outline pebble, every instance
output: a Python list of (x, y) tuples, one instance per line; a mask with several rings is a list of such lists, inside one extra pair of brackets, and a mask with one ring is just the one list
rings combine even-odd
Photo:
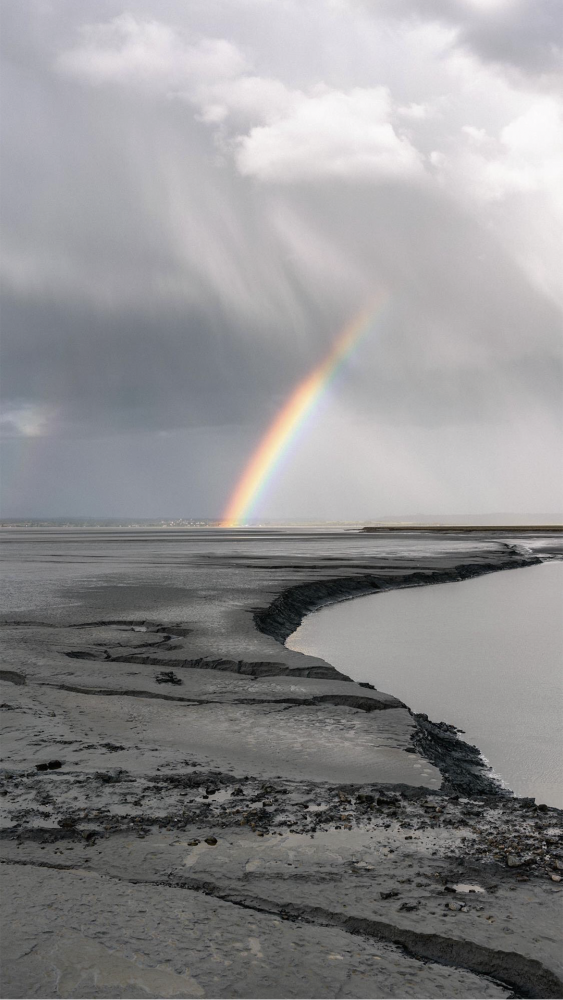
[(525, 859), (523, 857), (512, 854), (508, 854), (506, 858), (507, 866), (512, 868), (521, 866), (525, 863)]

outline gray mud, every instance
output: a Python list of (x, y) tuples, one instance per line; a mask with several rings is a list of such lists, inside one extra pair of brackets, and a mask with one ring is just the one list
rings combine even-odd
[[(463, 579), (486, 572), (525, 567), (557, 552), (557, 539), (545, 536), (530, 552), (489, 535), (444, 539), (416, 550), (376, 536), (218, 535), (191, 532), (144, 537), (82, 536), (60, 532), (15, 538), (14, 609), (3, 621), (2, 714), (5, 722), (0, 856), (3, 863), (5, 912), (3, 997), (562, 997), (560, 923), (563, 864), (562, 813), (509, 795), (494, 779), (477, 750), (462, 742), (447, 721), (430, 722), (387, 693), (350, 681), (327, 663), (287, 649), (282, 644), (307, 613), (327, 602), (380, 590)], [(50, 599), (31, 598), (22, 566), (51, 567), (63, 565), (40, 586)]]

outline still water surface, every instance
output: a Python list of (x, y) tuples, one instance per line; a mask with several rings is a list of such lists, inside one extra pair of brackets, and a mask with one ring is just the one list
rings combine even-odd
[(286, 643), (290, 648), (321, 657), (356, 680), (367, 681), (405, 701), (415, 711), (424, 712), (435, 721), (444, 720), (465, 730), (465, 740), (477, 745), (499, 775), (514, 792), (563, 808), (563, 562), (558, 562), (498, 573), (463, 582), (400, 590), (351, 600), (323, 609), (309, 616)]

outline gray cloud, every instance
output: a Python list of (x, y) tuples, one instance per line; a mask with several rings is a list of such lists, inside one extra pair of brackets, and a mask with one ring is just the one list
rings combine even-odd
[[(339, 5), (282, 5), (246, 0), (189, 5), (141, 0), (129, 20), (115, 0), (45, 3), (5, 3), (3, 42), (3, 398), (8, 467), (14, 470), (31, 443), (44, 457), (24, 490), (16, 474), (8, 476), (9, 512), (48, 505), (50, 513), (79, 511), (125, 514), (140, 490), (129, 485), (157, 479), (134, 513), (218, 513), (246, 456), (295, 384), (321, 359), (338, 332), (383, 287), (390, 304), (341, 375), (311, 436), (304, 467), (315, 468), (315, 484), (330, 483), (335, 459), (360, 491), (341, 516), (364, 516), (377, 493), (350, 438), (373, 450), (375, 480), (388, 476), (382, 495), (388, 510), (420, 497), (429, 510), (447, 500), (461, 509), (469, 485), (462, 464), (481, 453), (487, 469), (470, 488), (469, 507), (506, 506), (517, 491), (517, 460), (494, 463), (500, 444), (513, 457), (526, 426), (537, 435), (537, 457), (527, 436), (525, 451), (531, 469), (537, 458), (536, 483), (519, 491), (519, 504), (557, 505), (555, 468), (544, 456), (560, 416), (559, 380), (561, 312), (552, 278), (558, 257), (548, 226), (556, 188), (555, 99), (545, 96), (544, 79), (524, 92), (506, 74), (493, 109), (487, 97), (488, 69), (468, 83), (445, 51), (437, 21), (457, 28), (452, 44), (469, 49), (485, 62), (511, 64), (530, 76), (554, 70), (548, 27), (555, 8), (549, 3), (500, 3), (486, 15), (482, 5), (408, 2)], [(338, 515), (320, 487), (297, 482), (298, 455), (271, 502), (273, 513)], [(441, 476), (432, 436), (441, 441), (452, 487)], [(179, 447), (191, 472), (171, 473)], [(432, 29), (423, 42), (417, 33), (423, 20)], [(294, 52), (286, 48), (291, 32), (300, 36)], [(382, 52), (372, 69), (370, 47)]]
[(558, 0), (461, 0), (455, 3), (444, 0), (365, 0), (376, 16), (382, 14), (394, 18), (412, 18), (424, 20), (435, 20), (456, 29), (455, 44), (466, 48), (483, 60), (499, 63), (526, 73), (548, 78), (553, 74), (561, 75), (563, 67), (563, 38), (561, 5)]

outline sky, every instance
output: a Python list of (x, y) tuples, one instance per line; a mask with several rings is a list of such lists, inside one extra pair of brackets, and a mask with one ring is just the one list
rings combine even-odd
[(379, 295), (387, 304), (335, 377), (277, 469), (254, 512), (256, 518), (373, 519), (411, 514), (554, 513), (563, 509), (561, 376), (563, 184), (562, 73), (563, 17), (559, 0), (152, 0), (0, 0), (2, 133), (1, 212), (2, 351), (1, 398), (2, 516), (7, 517), (219, 517), (249, 458), (295, 387), (327, 354), (341, 331)]

